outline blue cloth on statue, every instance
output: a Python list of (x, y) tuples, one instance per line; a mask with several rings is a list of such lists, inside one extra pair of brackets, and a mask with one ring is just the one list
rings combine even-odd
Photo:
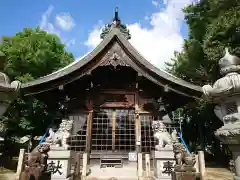
[(41, 139), (39, 144), (42, 144), (45, 140), (49, 131), (49, 127), (46, 132), (42, 138)]

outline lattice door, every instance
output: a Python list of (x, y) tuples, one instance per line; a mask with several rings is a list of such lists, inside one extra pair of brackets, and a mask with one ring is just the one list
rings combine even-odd
[(155, 143), (154, 136), (152, 128), (152, 116), (147, 114), (144, 114), (140, 116), (141, 130), (141, 151), (144, 153), (151, 153), (152, 150), (154, 150)]
[(126, 109), (101, 109), (100, 111), (96, 112), (95, 111), (93, 116), (92, 131), (92, 151), (112, 151), (114, 152), (123, 151), (127, 152), (132, 151), (135, 149), (135, 124), (134, 111)]

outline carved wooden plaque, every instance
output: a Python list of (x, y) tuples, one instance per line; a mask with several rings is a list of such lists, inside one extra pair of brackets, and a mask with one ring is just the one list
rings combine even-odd
[(100, 103), (100, 107), (111, 107), (109, 108), (118, 107), (127, 108), (134, 107), (135, 103), (135, 95), (133, 94), (101, 94), (99, 98)]

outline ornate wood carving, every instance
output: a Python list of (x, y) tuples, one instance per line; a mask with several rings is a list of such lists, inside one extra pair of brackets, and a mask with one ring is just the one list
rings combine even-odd
[(118, 66), (129, 66), (126, 61), (128, 57), (129, 60), (129, 58), (125, 52), (123, 50), (119, 44), (116, 41), (113, 45), (102, 58), (100, 62), (100, 66), (113, 66), (115, 68)]
[(96, 107), (107, 108), (114, 108), (118, 107), (125, 108), (134, 108), (135, 104), (135, 95), (136, 94), (123, 91), (109, 92), (108, 91), (104, 92), (98, 93), (93, 96), (87, 98), (86, 105), (88, 108), (89, 109), (98, 108)]
[(126, 107), (124, 108), (134, 107), (135, 100), (134, 102), (134, 99), (136, 97), (132, 94), (101, 94), (99, 99), (100, 107)]

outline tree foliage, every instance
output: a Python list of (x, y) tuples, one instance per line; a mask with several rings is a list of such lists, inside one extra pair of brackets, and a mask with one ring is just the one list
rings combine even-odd
[[(184, 47), (182, 52), (175, 52), (175, 57), (172, 61), (172, 63), (168, 63), (168, 71), (188, 81), (201, 86), (208, 83), (213, 84), (220, 76), (218, 62), (224, 54), (224, 48), (228, 47), (231, 53), (240, 57), (240, 0), (200, 0), (200, 1), (184, 8), (185, 18), (189, 28), (189, 37), (184, 43)], [(195, 143), (201, 139), (200, 135), (202, 132), (202, 141), (204, 141), (206, 146), (208, 145), (212, 145), (212, 153), (216, 155), (221, 150), (219, 141), (214, 137), (214, 131), (222, 125), (220, 121), (216, 117), (213, 112), (214, 106), (203, 101), (196, 101), (197, 105), (196, 107), (190, 106), (185, 107), (185, 112), (191, 119), (190, 123), (185, 122), (185, 138), (190, 141)], [(191, 133), (191, 127), (202, 127), (201, 133)], [(191, 135), (195, 134), (195, 136)]]
[[(57, 36), (46, 32), (37, 27), (36, 29), (26, 28), (21, 32), (16, 33), (15, 35), (10, 37), (4, 36), (1, 44), (0, 45), (0, 50), (4, 52), (7, 58), (5, 69), (5, 71), (11, 80), (19, 80), (22, 82), (26, 82), (44, 76), (65, 66), (72, 62), (74, 58), (72, 54), (65, 51), (65, 47)], [(51, 110), (47, 105), (33, 97), (29, 96), (25, 97), (24, 96), (15, 100), (11, 105), (2, 120), (5, 124), (7, 129), (7, 138), (12, 137), (21, 137), (25, 135), (42, 135), (48, 125), (56, 116), (57, 110)]]
[(56, 35), (49, 34), (38, 27), (36, 29), (26, 28), (21, 32), (16, 33), (16, 35), (12, 37), (3, 36), (3, 42), (0, 47), (2, 51), (6, 54), (7, 58), (6, 68), (6, 72), (11, 80), (20, 78), (23, 82), (34, 79), (48, 74), (59, 69), (60, 68), (67, 65), (74, 60), (72, 54), (65, 51), (64, 46)]

